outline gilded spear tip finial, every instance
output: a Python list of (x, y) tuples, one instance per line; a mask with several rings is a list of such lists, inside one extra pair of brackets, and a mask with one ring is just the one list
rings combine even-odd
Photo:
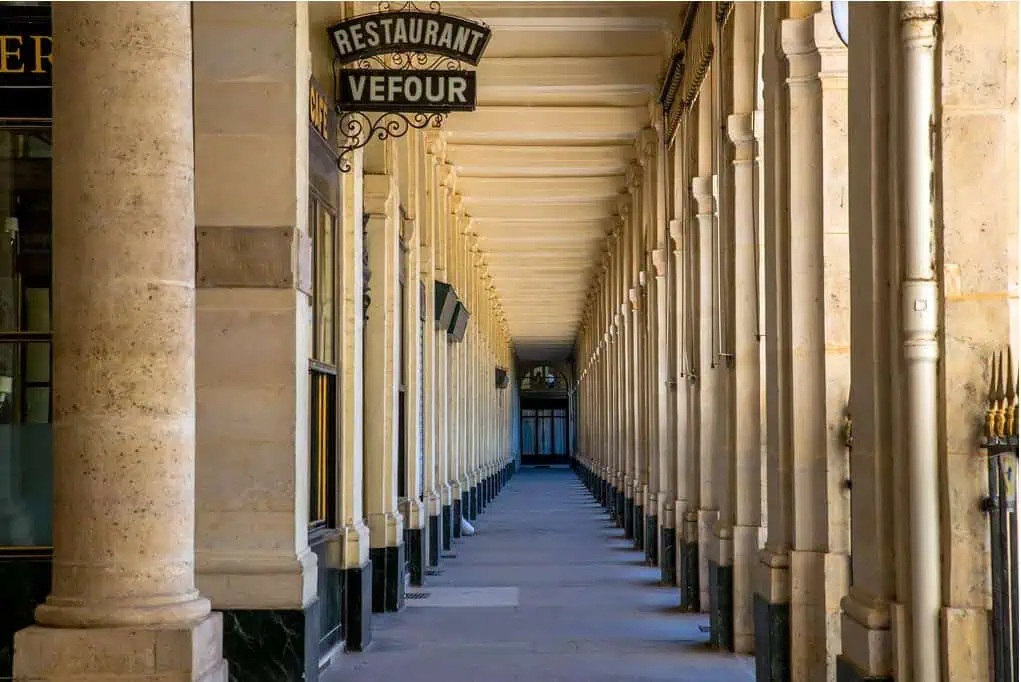
[(1004, 434), (1006, 436), (1015, 435), (1017, 428), (1017, 415), (1018, 393), (1016, 389), (1015, 381), (1012, 380), (1015, 375), (1013, 365), (1012, 350), (1008, 345), (1007, 352), (1007, 370), (1004, 379), (1007, 384), (1006, 391), (1005, 407), (1006, 419)]
[(995, 438), (996, 406), (996, 356), (992, 355), (990, 359), (990, 378), (987, 401), (987, 407), (985, 415), (985, 422), (986, 438)]
[(995, 423), (995, 436), (1000, 437), (1006, 436), (1006, 420), (1007, 404), (1004, 386), (1005, 382), (1004, 371), (1004, 355), (1002, 350), (998, 354), (998, 366), (996, 374), (996, 405), (995, 412), (996, 416)]

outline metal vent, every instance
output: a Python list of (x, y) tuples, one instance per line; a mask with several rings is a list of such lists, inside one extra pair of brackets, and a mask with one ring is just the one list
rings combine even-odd
[(405, 594), (405, 599), (412, 600), (425, 599), (430, 596), (430, 592), (411, 592)]

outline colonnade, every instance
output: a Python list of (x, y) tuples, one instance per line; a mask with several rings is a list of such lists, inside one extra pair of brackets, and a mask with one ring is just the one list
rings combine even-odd
[[(354, 8), (337, 2), (311, 19), (309, 5), (192, 3), (72, 3), (53, 6), (53, 42), (59, 46), (53, 74), (53, 577), (50, 595), (15, 637), (15, 679), (174, 679), (218, 682), (240, 679), (317, 679), (320, 666), (339, 651), (364, 649), (372, 639), (371, 613), (401, 609), (407, 569), (418, 585), (460, 534), (461, 518), (477, 519), (511, 474), (512, 398), (496, 369), (513, 376), (515, 364), (506, 322), (437, 136), (418, 131), (353, 152), (349, 172), (339, 172), (334, 129), (311, 126), (310, 91), (330, 79), (331, 57), (324, 27)], [(448, 282), (469, 316), (463, 334), (437, 321), (435, 282)], [(267, 59), (223, 59), (224, 50)]]
[[(981, 37), (985, 11), (1016, 21), (1016, 8), (915, 2), (850, 4), (850, 39), (840, 35), (829, 3), (710, 3), (694, 5), (682, 18), (676, 50), (683, 54), (683, 69), (668, 74), (648, 127), (637, 137), (616, 224), (609, 232), (577, 342), (578, 469), (591, 490), (650, 563), (659, 563), (663, 584), (677, 585), (683, 610), (708, 612), (713, 646), (757, 655), (757, 680), (980, 680), (989, 676), (989, 524), (978, 503), (987, 493), (977, 430), (985, 399), (962, 400), (957, 387), (989, 385), (988, 358), (1016, 337), (1016, 255), (1017, 215), (982, 228), (983, 259), (965, 256), (962, 217), (966, 192), (947, 181), (961, 164), (1015, 197), (998, 175), (1015, 176), (1018, 160), (982, 157), (962, 145), (973, 106), (993, 106), (995, 125), (1016, 121), (1016, 105), (945, 80), (962, 67), (959, 46)], [(991, 47), (1016, 62), (1016, 35)], [(1011, 211), (1012, 199), (991, 199), (1000, 210)]]

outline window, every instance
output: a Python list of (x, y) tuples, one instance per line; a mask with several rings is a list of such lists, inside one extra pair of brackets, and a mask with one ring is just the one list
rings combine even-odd
[(6, 130), (0, 130), (0, 313), (0, 492), (5, 497), (7, 518), (0, 526), (0, 547), (50, 547), (52, 540), (52, 446), (51, 273), (51, 149), (48, 130)]
[(337, 213), (314, 191), (310, 196), (308, 219), (313, 251), (313, 334), (310, 367), (309, 527), (311, 532), (336, 527), (338, 433), (337, 428), (337, 296), (336, 255), (337, 247)]
[(336, 333), (337, 329), (336, 304), (336, 269), (335, 256), (337, 248), (337, 219), (335, 213), (323, 202), (313, 195), (309, 208), (310, 234), (313, 240), (314, 278), (313, 310), (314, 328), (313, 358), (327, 365), (336, 365)]

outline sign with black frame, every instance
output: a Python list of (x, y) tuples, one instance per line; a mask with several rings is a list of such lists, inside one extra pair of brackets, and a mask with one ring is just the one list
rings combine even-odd
[(477, 66), (491, 38), (491, 29), (483, 23), (441, 13), (438, 2), (430, 2), (430, 11), (419, 10), (412, 1), (399, 4), (383, 1), (375, 13), (353, 17), (329, 27), (328, 33), (336, 55), (334, 67), (336, 104), (341, 141), (337, 166), (345, 173), (351, 169), (350, 154), (372, 141), (401, 137), (411, 128), (440, 127), (446, 115), (452, 112), (470, 112), (476, 108), (477, 89), (476, 74), (464, 65)]
[(48, 126), (52, 116), (51, 84), (53, 52), (51, 19), (48, 7), (13, 5), (0, 4), (0, 125), (44, 123)]

